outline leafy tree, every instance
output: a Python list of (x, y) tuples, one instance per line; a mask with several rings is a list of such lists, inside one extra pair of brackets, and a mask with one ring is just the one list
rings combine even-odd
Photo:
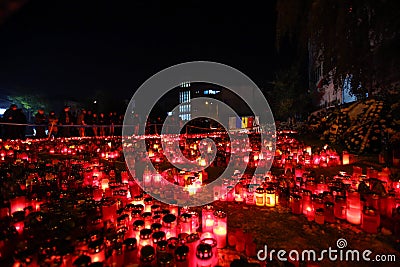
[(23, 93), (23, 94), (7, 96), (8, 100), (22, 108), (30, 112), (35, 112), (40, 108), (44, 108), (42, 109), (48, 110), (49, 106), (49, 103), (47, 99), (41, 95), (35, 94), (29, 94)]
[(306, 114), (312, 108), (312, 94), (309, 93), (306, 87), (301, 74), (297, 65), (292, 65), (290, 68), (286, 68), (278, 72), (273, 83), (273, 88), (266, 94), (275, 118), (282, 120), (286, 120), (290, 116)]
[(400, 52), (398, 48), (400, 44), (400, 17), (397, 12), (400, 8), (400, 0), (345, 0), (341, 1), (333, 0), (277, 0), (277, 48), (281, 47), (286, 36), (291, 42), (298, 43), (297, 48), (301, 51), (311, 49), (316, 56), (322, 51), (320, 60), (324, 62), (324, 71), (334, 70), (333, 77), (336, 88), (342, 85), (344, 77), (348, 74), (352, 74), (352, 94), (363, 94), (367, 92), (371, 93), (377, 88), (384, 88), (399, 77)]

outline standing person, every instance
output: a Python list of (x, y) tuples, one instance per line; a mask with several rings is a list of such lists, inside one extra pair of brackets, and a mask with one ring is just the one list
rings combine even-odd
[(136, 136), (138, 135), (140, 127), (140, 119), (138, 114), (136, 113), (135, 112), (133, 120), (134, 132), (133, 134)]
[[(3, 121), (6, 123), (16, 123), (17, 111), (17, 105), (13, 104), (4, 112), (3, 117)], [(17, 135), (17, 126), (13, 125), (5, 125), (4, 128), (4, 135), (5, 139), (16, 139)]]
[(113, 112), (110, 112), (108, 116), (108, 122), (110, 126), (109, 129), (109, 134), (110, 136), (114, 136), (114, 130), (115, 118)]
[(27, 118), (22, 109), (23, 108), (20, 108), (16, 110), (16, 123), (21, 125), (18, 125), (17, 128), (17, 138), (21, 139), (25, 139), (26, 135), (26, 128)]
[(47, 118), (42, 108), (40, 108), (35, 116), (34, 122), (36, 126), (35, 125), (36, 133), (36, 138), (45, 138), (46, 136), (46, 132)]
[(71, 130), (69, 126), (69, 125), (73, 125), (74, 121), (74, 119), (72, 113), (70, 112), (70, 108), (69, 106), (65, 106), (59, 117), (59, 125), (62, 126), (66, 126), (64, 127), (60, 127), (60, 136), (63, 137), (70, 137), (71, 135)]
[[(93, 115), (91, 110), (88, 110), (86, 113), (85, 118), (84, 116), (84, 120), (86, 124), (87, 125), (92, 125), (93, 123)], [(93, 136), (93, 132), (92, 127), (86, 127), (86, 135), (89, 136)]]
[(106, 136), (106, 131), (105, 127), (107, 123), (106, 120), (104, 113), (100, 113), (98, 118), (99, 132), (99, 136)]
[[(82, 125), (82, 126), (86, 125), (85, 120), (86, 115), (86, 111), (85, 109), (81, 109), (81, 110), (78, 115), (77, 118), (77, 123), (78, 125)], [(84, 137), (85, 135), (85, 127), (79, 127), (79, 135), (80, 137)]]
[(114, 111), (114, 117), (117, 118), (116, 121), (116, 125), (118, 125), (116, 132), (116, 135), (120, 136), (121, 134), (122, 136), (122, 128), (123, 127), (119, 126), (123, 124), (124, 116), (125, 115), (119, 114), (121, 115), (117, 115)]
[(58, 120), (57, 116), (56, 116), (54, 111), (51, 111), (49, 114), (48, 118), (49, 130), (49, 137), (52, 136), (57, 137), (58, 135), (58, 130), (57, 126)]
[(98, 128), (97, 126), (98, 122), (98, 118), (96, 113), (93, 113), (92, 118), (92, 124), (93, 136), (96, 137), (98, 136)]

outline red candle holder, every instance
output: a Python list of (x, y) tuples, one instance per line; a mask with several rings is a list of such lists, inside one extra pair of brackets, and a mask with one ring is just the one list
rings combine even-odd
[(362, 214), (361, 227), (364, 231), (368, 233), (375, 234), (378, 232), (378, 228), (380, 224), (380, 216), (378, 212), (372, 207), (366, 207), (363, 212)]
[(336, 218), (343, 220), (347, 219), (346, 218), (346, 207), (347, 209), (346, 198), (343, 196), (337, 195), (335, 198), (334, 214)]
[(302, 214), (302, 198), (301, 196), (296, 194), (292, 194), (290, 198), (291, 206), (291, 210), (293, 214), (297, 214), (298, 215)]

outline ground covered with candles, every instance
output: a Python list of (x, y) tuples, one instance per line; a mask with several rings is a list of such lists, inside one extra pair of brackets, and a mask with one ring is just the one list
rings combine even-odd
[[(384, 261), (385, 266), (395, 266), (400, 257), (400, 182), (396, 180), (398, 169), (381, 166), (370, 159), (336, 151), (328, 146), (312, 147), (297, 140), (294, 132), (287, 131), (278, 133), (276, 145), (269, 141), (260, 145), (256, 136), (251, 137), (249, 142), (230, 142), (225, 134), (170, 136), (162, 141), (159, 136), (131, 139), (127, 143), (116, 137), (13, 141), (0, 141), (1, 186), (0, 229), (0, 266), (254, 266), (354, 266), (357, 258), (367, 266), (376, 266), (377, 260)], [(181, 154), (205, 170), (193, 171), (176, 168), (184, 161), (174, 148), (163, 145), (163, 141), (171, 144), (176, 142)], [(233, 162), (234, 172), (218, 180), (209, 192), (204, 189), (221, 175), (229, 160)], [(186, 207), (192, 199), (205, 200), (209, 205)], [(180, 187), (181, 191), (168, 190), (169, 183)], [(126, 154), (122, 152), (140, 151), (143, 147), (147, 153)], [(149, 159), (155, 170), (146, 165), (145, 158)], [(206, 137), (211, 138), (214, 144), (201, 141)], [(259, 166), (268, 168), (255, 171)]]

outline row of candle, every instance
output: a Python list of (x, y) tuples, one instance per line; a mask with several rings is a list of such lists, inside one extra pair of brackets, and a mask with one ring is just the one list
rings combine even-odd
[[(101, 217), (95, 217), (88, 227), (90, 235), (81, 242), (79, 238), (74, 244), (76, 256), (65, 257), (61, 266), (70, 266), (71, 262), (75, 262), (76, 266), (82, 262), (99, 262), (106, 263), (112, 261), (117, 267), (132, 263), (153, 264), (157, 261), (161, 264), (165, 259), (166, 249), (172, 247), (171, 243), (177, 244), (178, 238), (180, 246), (188, 245), (186, 249), (176, 247), (176, 251), (167, 257), (169, 265), (158, 265), (162, 266), (193, 266), (206, 266), (210, 262), (217, 263), (217, 248), (222, 248), (226, 246), (227, 234), (227, 215), (221, 211), (214, 211), (209, 205), (203, 209), (202, 215), (204, 223), (201, 238), (197, 237), (200, 224), (198, 214), (185, 208), (180, 210), (180, 215), (174, 215), (178, 210), (176, 206), (169, 206), (162, 210), (160, 205), (156, 204), (151, 205), (151, 212), (145, 212), (145, 205), (129, 203), (122, 210), (118, 210), (115, 201), (110, 199), (102, 201)], [(114, 230), (116, 234), (116, 239), (111, 246), (102, 233), (110, 230)], [(19, 221), (14, 224), (21, 223), (20, 228), (24, 230), (24, 221)], [(33, 258), (18, 259), (26, 261), (33, 261)], [(13, 213), (13, 218), (16, 218), (20, 211)], [(146, 204), (150, 204), (150, 198), (146, 198)], [(113, 253), (109, 253), (110, 248)], [(34, 264), (30, 266), (38, 266)]]
[(218, 187), (214, 187), (216, 200), (227, 201), (233, 201), (250, 205), (273, 207), (278, 204), (290, 207), (293, 213), (298, 214), (304, 214), (311, 221), (315, 220), (318, 223), (335, 223), (336, 219), (345, 220), (354, 225), (361, 225), (361, 229), (369, 233), (376, 233), (381, 223), (381, 215), (387, 218), (393, 218), (397, 213), (396, 209), (400, 206), (400, 202), (394, 193), (384, 195), (380, 195), (371, 193), (360, 193), (354, 189), (347, 189), (339, 187), (344, 185), (340, 179), (336, 179), (336, 183), (327, 183), (322, 182), (317, 184), (311, 179), (305, 182), (300, 177), (300, 182), (290, 189), (280, 186), (277, 187), (277, 183), (269, 182), (264, 182), (260, 184), (251, 184), (252, 180), (241, 179), (235, 186), (226, 185), (225, 188)]

